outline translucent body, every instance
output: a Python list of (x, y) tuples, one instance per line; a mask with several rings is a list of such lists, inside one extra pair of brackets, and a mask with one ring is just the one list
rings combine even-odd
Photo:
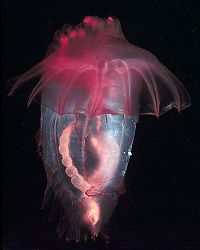
[(62, 30), (56, 33), (55, 40), (50, 47), (46, 58), (19, 78), (11, 92), (11, 93), (25, 81), (38, 75), (41, 75), (41, 79), (32, 92), (29, 99), (29, 104), (38, 93), (42, 92), (42, 103), (50, 108), (60, 114), (82, 113), (90, 117), (100, 114), (124, 114), (129, 115), (152, 114), (158, 116), (172, 108), (176, 107), (179, 111), (190, 105), (190, 98), (185, 88), (181, 82), (159, 62), (157, 58), (149, 52), (130, 44), (124, 37), (118, 20), (111, 18), (104, 20), (94, 17), (86, 17), (83, 22), (74, 28), (64, 26)]
[(111, 216), (120, 194), (125, 191), (123, 182), (134, 137), (138, 115), (149, 114), (158, 116), (174, 107), (179, 111), (191, 105), (188, 92), (179, 80), (149, 52), (130, 44), (123, 35), (119, 21), (110, 17), (106, 19), (101, 19), (97, 17), (86, 17), (82, 23), (73, 28), (65, 25), (61, 31), (56, 32), (54, 41), (48, 49), (47, 57), (27, 72), (20, 76), (9, 94), (11, 94), (23, 83), (39, 75), (41, 78), (33, 90), (29, 98), (29, 104), (40, 92), (41, 96), (41, 119), (40, 140), (41, 152), (45, 165), (48, 182), (45, 198), (46, 202), (52, 196), (56, 203), (54, 208), (60, 216), (59, 225), (59, 234), (69, 239), (78, 240), (86, 234), (94, 236), (101, 232)]
[[(63, 235), (68, 238), (78, 240), (89, 231), (92, 236), (97, 235), (102, 228), (108, 221), (118, 200), (118, 196), (124, 192), (124, 176), (127, 168), (135, 132), (137, 117), (133, 116), (132, 117), (120, 115), (100, 115), (89, 119), (87, 116), (80, 114), (66, 114), (60, 115), (50, 109), (42, 106), (41, 133), (41, 140), (43, 143), (42, 155), (45, 160), (45, 169), (47, 173), (48, 181), (46, 194), (46, 199), (49, 198), (49, 193), (58, 198), (63, 211), (62, 218), (59, 228), (60, 235)], [(96, 207), (98, 215), (96, 219), (88, 215), (91, 209), (91, 204)], [(69, 227), (65, 226), (69, 221)], [(82, 181), (80, 183), (80, 177), (82, 177)]]

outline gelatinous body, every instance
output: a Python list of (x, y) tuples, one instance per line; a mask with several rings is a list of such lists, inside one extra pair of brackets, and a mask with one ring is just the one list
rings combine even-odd
[(78, 240), (88, 234), (93, 237), (99, 234), (110, 218), (119, 196), (125, 191), (124, 184), (124, 177), (131, 152), (138, 116), (142, 114), (150, 114), (158, 116), (175, 107), (180, 111), (190, 105), (190, 97), (182, 83), (149, 52), (130, 44), (125, 38), (121, 30), (119, 21), (110, 17), (104, 20), (97, 17), (86, 17), (83, 22), (74, 28), (65, 25), (62, 30), (56, 33), (54, 41), (48, 51), (46, 58), (19, 78), (11, 91), (11, 94), (24, 82), (38, 75), (42, 76), (30, 95), (29, 103), (41, 92), (41, 120), (40, 139), (41, 151), (45, 166), (48, 182), (45, 198), (53, 197), (59, 205), (60, 220), (59, 225), (59, 234), (71, 239)]
[[(41, 139), (43, 143), (43, 156), (45, 160), (45, 168), (48, 178), (48, 183), (47, 194), (53, 192), (53, 195), (60, 197), (59, 201), (64, 210), (68, 213), (63, 215), (62, 219), (64, 223), (60, 228), (60, 234), (66, 233), (66, 237), (75, 239), (79, 239), (79, 234), (87, 233), (87, 228), (92, 235), (97, 235), (101, 229), (108, 221), (117, 202), (119, 195), (124, 192), (124, 177), (130, 156), (137, 120), (137, 116), (109, 115), (101, 115), (90, 118), (82, 114), (66, 114), (60, 115), (53, 111), (47, 107), (42, 107), (41, 132)], [(67, 233), (66, 223), (70, 218), (70, 231)]]

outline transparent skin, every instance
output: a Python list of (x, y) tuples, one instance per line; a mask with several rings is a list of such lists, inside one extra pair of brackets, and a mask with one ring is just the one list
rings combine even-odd
[(96, 17), (86, 17), (81, 24), (74, 27), (64, 25), (62, 29), (55, 34), (54, 40), (48, 50), (46, 57), (40, 62), (18, 78), (10, 93), (11, 94), (24, 83), (35, 77), (40, 76), (40, 79), (30, 94), (28, 105), (39, 93), (41, 97), (41, 124), (39, 142), (40, 150), (44, 163), (48, 181), (44, 200), (48, 202), (52, 198), (54, 202), (52, 208), (58, 216), (58, 234), (68, 239), (79, 240), (88, 236), (93, 238), (100, 233), (104, 233), (104, 228), (109, 220), (116, 205), (120, 194), (125, 193), (124, 179), (134, 138), (136, 126), (139, 115), (154, 115), (159, 116), (174, 107), (179, 111), (190, 106), (190, 97), (185, 87), (176, 76), (172, 73), (151, 53), (128, 42), (122, 32), (119, 20), (111, 17), (104, 19)]
[[(119, 195), (125, 192), (124, 179), (130, 156), (136, 127), (137, 116), (109, 115), (101, 115), (91, 118), (81, 114), (68, 114), (60, 115), (46, 107), (42, 105), (41, 124), (41, 140), (43, 143), (42, 155), (45, 160), (45, 169), (47, 173), (48, 182), (46, 194), (53, 192), (55, 196), (60, 196), (59, 201), (62, 207), (68, 213), (63, 214), (62, 221), (59, 225), (60, 236), (64, 236), (68, 239), (80, 240), (82, 236), (92, 235), (96, 236), (102, 229), (109, 220), (117, 203)], [(67, 222), (69, 222), (68, 228), (65, 227)]]
[(38, 94), (42, 94), (41, 103), (59, 114), (74, 114), (81, 113), (91, 117), (102, 114), (112, 114), (135, 115), (149, 114), (158, 116), (166, 112), (174, 107), (180, 111), (190, 105), (190, 98), (188, 93), (181, 81), (172, 73), (151, 53), (128, 42), (125, 38), (122, 32), (119, 20), (110, 17), (106, 19), (101, 19), (97, 17), (86, 17), (83, 22), (75, 27), (63, 26), (62, 30), (56, 32), (54, 40), (49, 49), (47, 55), (42, 61), (20, 76), (9, 94), (11, 94), (26, 81), (40, 75), (41, 78), (32, 91), (29, 98), (29, 104)]

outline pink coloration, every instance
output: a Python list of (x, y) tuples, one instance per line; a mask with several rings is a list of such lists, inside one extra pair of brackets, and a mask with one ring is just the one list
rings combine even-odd
[[(94, 148), (95, 152), (98, 157), (98, 161), (99, 163), (92, 175), (86, 176), (81, 176), (72, 162), (72, 159), (69, 152), (70, 137), (73, 130), (73, 125), (71, 124), (65, 129), (64, 129), (62, 134), (60, 138), (60, 142), (59, 151), (62, 156), (62, 162), (66, 169), (66, 173), (71, 179), (72, 184), (82, 192), (87, 194), (87, 190), (93, 189), (97, 192), (102, 192), (106, 186), (116, 173), (120, 155), (120, 150), (118, 145), (114, 138), (110, 135), (105, 132), (101, 132), (97, 137), (91, 135), (90, 141), (91, 139), (91, 144)], [(98, 130), (98, 124), (97, 126), (97, 132)]]
[(117, 143), (113, 137), (107, 133), (106, 132), (102, 132), (96, 137), (91, 137), (91, 141), (94, 148), (98, 157), (99, 163), (96, 169), (92, 175), (88, 177), (88, 181), (94, 188), (94, 189), (99, 191), (104, 190), (105, 187), (109, 182), (115, 175), (117, 171), (117, 168), (120, 156), (120, 149)]
[(101, 25), (101, 21), (97, 19), (95, 19), (91, 17), (87, 17), (85, 18), (84, 18), (83, 22), (86, 24), (90, 25), (93, 29), (95, 29), (99, 26)]
[[(160, 63), (156, 57), (149, 52), (129, 43), (123, 34), (119, 20), (111, 17), (104, 19), (96, 17), (85, 17), (82, 23), (74, 27), (64, 25), (61, 30), (55, 33), (54, 40), (48, 50), (47, 57), (27, 72), (20, 76), (9, 94), (11, 94), (26, 81), (39, 75), (41, 78), (30, 94), (28, 105), (41, 92), (41, 119), (40, 138), (41, 152), (47, 176), (47, 188), (45, 194), (45, 203), (52, 197), (60, 206), (59, 235), (71, 239), (80, 240), (87, 232), (92, 238), (101, 233), (108, 222), (117, 203), (119, 196), (125, 191), (124, 178), (129, 160), (139, 114), (149, 114), (158, 116), (175, 107), (179, 111), (190, 106), (190, 97), (184, 86), (165, 66)], [(70, 226), (66, 230), (66, 222)]]
[(83, 19), (83, 23), (89, 24), (90, 22), (91, 24), (92, 18), (93, 17), (86, 17)]
[[(74, 165), (71, 153), (70, 152), (70, 147), (75, 130), (76, 124), (70, 123), (67, 126), (63, 131), (60, 137), (58, 150), (62, 158), (62, 163), (66, 169), (65, 170), (66, 175), (69, 177), (74, 188), (82, 193), (81, 197), (80, 206), (84, 212), (82, 218), (83, 223), (87, 224), (90, 231), (93, 236), (97, 236), (100, 230), (100, 226), (102, 222), (101, 213), (100, 203), (99, 198), (104, 197), (111, 199), (112, 193), (108, 193), (107, 189), (111, 182), (112, 184), (112, 179), (117, 177), (118, 171), (118, 167), (120, 159), (120, 149), (118, 144), (116, 140), (110, 134), (106, 132), (100, 131), (101, 122), (101, 118), (97, 116), (96, 131), (98, 131), (98, 135), (96, 136), (93, 135), (89, 136), (89, 140), (92, 147), (97, 158), (98, 164), (94, 164), (92, 173), (86, 172), (82, 176), (75, 165)], [(112, 211), (112, 208), (108, 208)]]
[(93, 227), (95, 227), (96, 223), (99, 221), (100, 217), (100, 210), (98, 205), (97, 202), (96, 202), (92, 199), (88, 199), (86, 212), (84, 216), (84, 220), (85, 218), (86, 223), (88, 223)]
[(76, 188), (80, 190), (83, 194), (84, 195), (87, 190), (91, 188), (91, 185), (85, 180), (83, 176), (79, 174), (77, 169), (73, 164), (72, 159), (70, 155), (69, 149), (69, 145), (71, 140), (71, 133), (72, 133), (74, 128), (73, 125), (74, 124), (69, 124), (66, 129), (64, 129), (62, 134), (60, 138), (59, 149), (59, 153), (61, 154), (62, 158), (62, 163), (66, 168), (65, 172), (67, 176), (69, 176), (71, 180), (71, 182), (74, 186)]
[(74, 30), (72, 30), (69, 35), (70, 39), (71, 37), (72, 39), (77, 37), (78, 33)]
[(62, 35), (61, 37), (60, 35), (60, 38), (59, 42), (60, 40), (60, 45), (63, 46), (67, 46), (67, 45), (69, 38), (68, 40), (67, 36)]
[(55, 40), (52, 44), (49, 50), (49, 56), (26, 73), (20, 77), (11, 91), (10, 94), (24, 82), (37, 75), (42, 75), (41, 79), (32, 92), (29, 99), (29, 104), (42, 90), (42, 104), (46, 106), (60, 114), (75, 113), (85, 114), (89, 117), (93, 117), (100, 114), (121, 114), (128, 115), (153, 114), (158, 116), (172, 108), (176, 107), (179, 111), (190, 105), (190, 98), (185, 88), (180, 81), (149, 52), (130, 44), (125, 38), (121, 30), (120, 22), (116, 19), (109, 17), (105, 20), (97, 17), (85, 17), (82, 23), (73, 28), (66, 28), (64, 25), (63, 30), (56, 33)]
[(100, 116), (97, 116), (97, 127), (96, 128), (98, 132), (101, 126), (101, 120)]
[(107, 20), (108, 23), (111, 23), (115, 20), (111, 17), (108, 17)]

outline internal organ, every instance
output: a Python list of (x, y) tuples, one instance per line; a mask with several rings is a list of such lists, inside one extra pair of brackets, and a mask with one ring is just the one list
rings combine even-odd
[[(132, 116), (104, 114), (89, 118), (83, 114), (66, 114), (60, 115), (46, 107), (43, 106), (42, 110), (41, 129), (43, 141), (43, 154), (48, 165), (47, 172), (51, 171), (57, 179), (57, 182), (62, 183), (62, 191), (67, 194), (62, 196), (74, 201), (74, 210), (69, 212), (67, 206), (65, 210), (68, 215), (81, 213), (80, 220), (85, 223), (93, 236), (98, 234), (101, 230), (102, 226), (106, 224), (110, 218), (119, 196), (125, 191), (124, 184), (124, 178), (131, 153), (132, 146), (134, 138), (137, 120), (137, 116)], [(70, 189), (71, 198), (66, 196), (70, 193), (66, 191)], [(50, 186), (52, 180), (48, 180)]]
[(91, 145), (94, 149), (94, 153), (96, 154), (98, 159), (98, 163), (94, 171), (88, 176), (84, 176), (80, 175), (77, 169), (73, 164), (72, 159), (70, 155), (69, 149), (70, 141), (71, 136), (74, 131), (73, 122), (66, 127), (63, 132), (60, 138), (60, 142), (59, 151), (62, 156), (62, 162), (66, 169), (66, 173), (71, 179), (72, 184), (84, 194), (90, 196), (97, 194), (103, 194), (103, 190), (117, 173), (117, 169), (120, 157), (120, 148), (113, 136), (108, 133), (103, 131), (99, 132), (96, 136), (94, 135), (90, 136), (89, 138)]

